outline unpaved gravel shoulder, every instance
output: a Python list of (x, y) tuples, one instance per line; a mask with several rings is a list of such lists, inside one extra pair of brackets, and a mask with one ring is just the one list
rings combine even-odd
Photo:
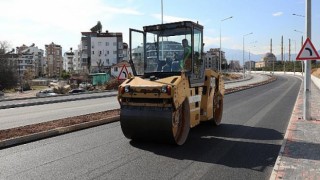
[(13, 128), (4, 130), (0, 130), (0, 141), (17, 137), (25, 136), (31, 134), (33, 134), (50, 130), (59, 128), (64, 127), (73, 126), (71, 125), (86, 123), (99, 120), (104, 119), (111, 117), (118, 116), (120, 111), (119, 109), (115, 109), (117, 110), (112, 110), (95, 113), (88, 114), (84, 115), (65, 118), (46, 122), (29, 125)]

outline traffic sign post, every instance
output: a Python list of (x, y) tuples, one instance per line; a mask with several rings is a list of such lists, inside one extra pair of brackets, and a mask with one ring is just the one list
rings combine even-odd
[[(305, 25), (306, 31), (305, 29), (307, 39), (300, 51), (298, 55), (297, 60), (311, 60), (320, 59), (319, 56), (310, 39), (311, 37), (311, 0), (305, 0)], [(311, 109), (310, 105), (311, 87), (311, 63), (310, 61), (306, 61), (304, 62), (305, 66), (304, 71), (305, 69), (304, 82), (304, 90), (303, 105), (304, 103), (303, 110), (303, 119), (307, 120), (311, 120)]]
[(307, 38), (300, 51), (297, 57), (296, 56), (296, 60), (313, 60), (320, 59), (320, 57), (316, 49), (312, 43), (310, 39), (311, 38)]
[(311, 65), (310, 60), (315, 60), (320, 59), (320, 57), (316, 49), (311, 41), (309, 37), (308, 37), (304, 43), (297, 57), (296, 56), (296, 60), (305, 60), (305, 67), (304, 86), (304, 96), (303, 103), (304, 101), (303, 115), (303, 119), (307, 120), (311, 120), (311, 109), (310, 105), (311, 87), (311, 83), (310, 85), (311, 77)]
[(124, 64), (122, 68), (120, 71), (118, 76), (118, 80), (124, 80), (128, 78), (128, 74), (129, 74), (126, 66)]

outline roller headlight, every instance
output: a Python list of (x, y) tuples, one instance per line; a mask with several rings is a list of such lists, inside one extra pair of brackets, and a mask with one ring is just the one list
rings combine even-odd
[(128, 84), (126, 87), (125, 85), (124, 91), (127, 93), (131, 92), (130, 91), (130, 86)]

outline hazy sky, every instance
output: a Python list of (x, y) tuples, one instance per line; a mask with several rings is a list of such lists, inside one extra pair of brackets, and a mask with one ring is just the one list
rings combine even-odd
[[(123, 41), (128, 43), (128, 28), (142, 29), (143, 26), (161, 23), (161, 0), (42, 0), (0, 0), (1, 11), (0, 16), (0, 41), (8, 40), (14, 48), (23, 44), (30, 45), (34, 42), (39, 48), (44, 49), (44, 45), (52, 42), (62, 45), (64, 52), (70, 48), (76, 49), (81, 40), (81, 32), (88, 31), (100, 20), (103, 27), (103, 31), (107, 30), (110, 32), (122, 32), (124, 37)], [(281, 34), (284, 36), (285, 49), (288, 50), (288, 39), (292, 38), (292, 51), (294, 54), (296, 41), (296, 51), (300, 50), (301, 36), (305, 34), (293, 31), (296, 30), (304, 32), (305, 26), (305, 18), (292, 15), (293, 13), (301, 15), (305, 15), (305, 0), (189, 0), (163, 0), (164, 14), (164, 22), (187, 20), (197, 21), (204, 26), (204, 33), (205, 51), (211, 47), (219, 47), (219, 35), (220, 23), (222, 30), (222, 48), (237, 49), (242, 49), (243, 45), (243, 35), (253, 32), (253, 34), (245, 37), (246, 50), (250, 49), (250, 51), (256, 54), (261, 54), (269, 52), (270, 37), (273, 39), (273, 52), (278, 55), (280, 52)], [(320, 0), (312, 0), (312, 41), (317, 49), (320, 49)], [(221, 20), (232, 16), (234, 18), (221, 22)]]

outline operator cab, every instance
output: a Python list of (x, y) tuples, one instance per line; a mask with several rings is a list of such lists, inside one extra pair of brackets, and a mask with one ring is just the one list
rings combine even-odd
[(184, 71), (188, 76), (192, 85), (202, 82), (203, 84), (204, 74), (204, 66), (202, 58), (203, 46), (203, 26), (190, 21), (182, 21), (173, 23), (161, 24), (148, 26), (144, 26), (142, 31), (130, 29), (130, 62), (134, 76), (141, 76), (145, 78), (153, 77), (160, 78), (176, 75), (180, 75)]

